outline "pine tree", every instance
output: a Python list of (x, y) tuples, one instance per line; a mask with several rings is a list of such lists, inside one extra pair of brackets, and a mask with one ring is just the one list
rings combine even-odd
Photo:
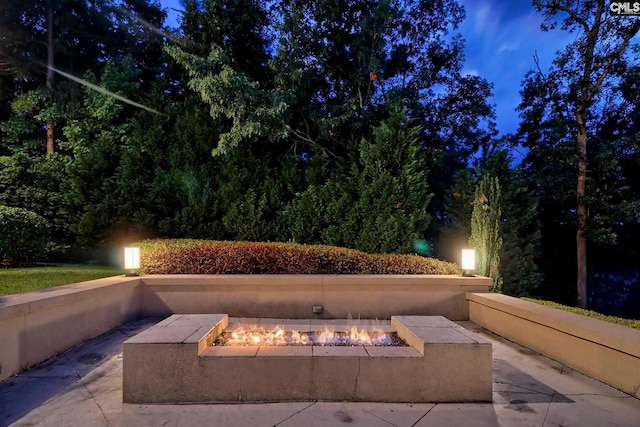
[(355, 248), (369, 252), (392, 253), (406, 253), (411, 251), (415, 240), (424, 238), (430, 219), (427, 209), (430, 198), (427, 185), (425, 160), (419, 137), (421, 128), (407, 117), (407, 110), (395, 105), (390, 108), (389, 118), (374, 128), (371, 142), (363, 139), (360, 144), (360, 161), (362, 169), (356, 173), (354, 179), (359, 188), (358, 200), (355, 207), (362, 221), (359, 235), (355, 243)]
[(407, 117), (407, 111), (399, 106), (393, 106), (387, 119), (373, 129), (371, 141), (366, 139), (360, 141), (358, 156), (350, 170), (335, 174), (324, 184), (311, 186), (297, 197), (285, 210), (283, 215), (290, 225), (291, 237), (295, 241), (307, 243), (321, 243), (349, 247), (369, 252), (404, 253), (411, 251), (415, 240), (423, 238), (430, 220), (427, 208), (431, 196), (428, 192), (424, 154), (419, 138), (420, 127)]

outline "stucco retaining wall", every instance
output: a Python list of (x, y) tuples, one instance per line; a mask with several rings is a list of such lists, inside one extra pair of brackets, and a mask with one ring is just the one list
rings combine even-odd
[(468, 294), (470, 320), (475, 323), (497, 334), (549, 357), (570, 367), (640, 399), (640, 330), (635, 329), (549, 307), (500, 294), (478, 293)]
[(6, 296), (0, 296), (0, 381), (87, 340), (107, 332), (119, 325), (137, 317), (140, 310), (139, 299), (141, 282), (138, 278), (112, 277), (26, 293)]
[[(142, 308), (144, 316), (167, 316), (171, 314), (198, 313), (226, 313), (234, 317), (290, 318), (370, 318), (389, 319), (393, 315), (440, 315), (452, 320), (469, 320), (466, 292), (486, 292), (491, 284), (491, 279), (480, 277), (443, 276), (435, 275), (157, 275), (143, 277)], [(322, 305), (323, 314), (313, 314), (313, 305)]]

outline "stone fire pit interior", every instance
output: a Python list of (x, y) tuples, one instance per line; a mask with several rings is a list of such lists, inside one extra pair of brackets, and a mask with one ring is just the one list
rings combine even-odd
[[(457, 402), (492, 401), (492, 350), (489, 342), (442, 316), (392, 316), (390, 321), (338, 319), (248, 319), (230, 318), (225, 314), (180, 314), (173, 315), (124, 343), (123, 398), (125, 403), (165, 403), (263, 401), (307, 401), (311, 400), (409, 402)], [(245, 325), (256, 325), (267, 330), (279, 326), (288, 331), (310, 332), (329, 328), (336, 331), (365, 330), (397, 334), (408, 346), (382, 345), (239, 345), (212, 345), (223, 331), (233, 331)]]
[(230, 346), (234, 345), (251, 346), (342, 346), (407, 346), (405, 342), (397, 336), (394, 329), (390, 327), (388, 322), (373, 320), (355, 320), (351, 319), (334, 321), (330, 320), (310, 323), (299, 320), (281, 319), (281, 323), (274, 319), (244, 319), (234, 319), (214, 342), (213, 346)]

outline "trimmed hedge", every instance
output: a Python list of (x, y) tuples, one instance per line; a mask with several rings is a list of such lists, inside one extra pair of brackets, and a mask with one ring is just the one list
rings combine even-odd
[(21, 265), (26, 266), (32, 264), (36, 258), (42, 256), (46, 251), (48, 243), (47, 230), (47, 221), (39, 215), (31, 211), (25, 209), (5, 206), (0, 205), (0, 265), (13, 266)]
[(550, 301), (533, 299), (531, 298), (521, 298), (524, 300), (546, 306), (594, 318), (616, 324), (633, 328), (640, 330), (640, 320), (628, 319), (606, 315), (590, 310), (564, 305)]
[(145, 240), (137, 243), (141, 249), (141, 272), (147, 274), (445, 274), (460, 274), (461, 270), (456, 264), (415, 255), (379, 254), (369, 254), (355, 250), (330, 246), (287, 243), (246, 242), (176, 239), (174, 240)]

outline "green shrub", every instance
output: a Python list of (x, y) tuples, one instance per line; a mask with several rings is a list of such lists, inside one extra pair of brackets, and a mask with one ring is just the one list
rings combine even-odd
[(46, 230), (47, 223), (45, 219), (39, 215), (26, 209), (4, 206), (0, 206), (0, 264), (11, 266), (32, 264), (36, 258), (43, 255), (46, 251), (48, 243), (47, 231)]
[(531, 299), (533, 298), (521, 298), (524, 300), (546, 306), (594, 318), (617, 324), (637, 329), (640, 329), (640, 320), (627, 319), (619, 317), (605, 315), (591, 310), (568, 306), (550, 301)]
[(395, 255), (369, 254), (355, 250), (330, 246), (287, 243), (278, 243), (190, 240), (146, 240), (138, 243), (141, 249), (141, 272), (148, 274), (382, 274), (460, 274), (459, 267), (455, 264), (415, 255)]

